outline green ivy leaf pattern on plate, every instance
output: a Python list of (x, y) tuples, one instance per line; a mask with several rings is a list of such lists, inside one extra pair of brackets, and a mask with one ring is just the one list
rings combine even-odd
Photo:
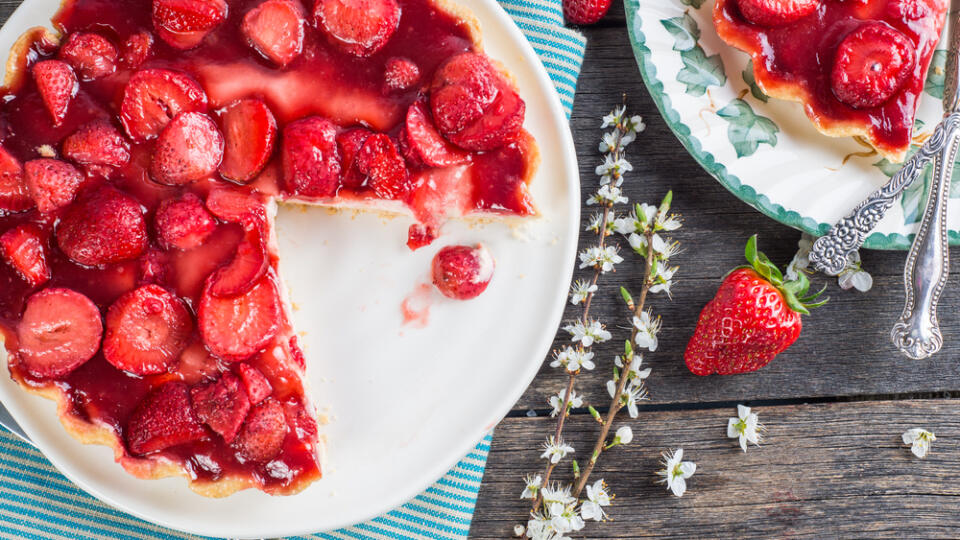
[(695, 9), (699, 9), (703, 4), (705, 0), (681, 0), (681, 2), (685, 5), (691, 6)]
[(700, 36), (700, 31), (695, 21), (687, 12), (683, 16), (660, 20), (663, 26), (674, 38), (673, 50), (680, 52), (684, 67), (678, 72), (676, 79), (686, 86), (685, 92), (695, 97), (703, 96), (709, 86), (723, 86), (727, 80), (720, 55), (707, 56), (697, 42)]
[(689, 14), (685, 13), (682, 17), (675, 17), (659, 21), (669, 33), (673, 36), (674, 40), (673, 50), (680, 52), (684, 52), (689, 51), (697, 47), (697, 42), (700, 36), (700, 31), (694, 19)]
[(927, 74), (924, 91), (935, 98), (941, 99), (943, 98), (945, 78), (945, 63), (947, 51), (943, 50), (935, 50)]
[(748, 61), (748, 62), (742, 73), (743, 80), (749, 87), (753, 97), (765, 103), (768, 102), (769, 98), (760, 88), (757, 84), (755, 79), (752, 59)]
[(767, 144), (772, 147), (777, 144), (777, 134), (779, 130), (778, 126), (768, 118), (756, 114), (748, 103), (742, 99), (737, 98), (721, 109), (716, 114), (730, 123), (728, 130), (728, 138), (734, 147), (738, 157), (746, 157), (755, 153), (761, 143)]

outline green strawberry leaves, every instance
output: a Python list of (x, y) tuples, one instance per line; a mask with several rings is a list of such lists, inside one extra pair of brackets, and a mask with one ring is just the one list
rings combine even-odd
[(824, 299), (818, 302), (816, 300), (824, 291), (826, 287), (815, 293), (808, 294), (810, 284), (809, 280), (803, 272), (799, 272), (796, 280), (785, 280), (781, 271), (768, 257), (757, 249), (757, 235), (752, 235), (745, 246), (745, 257), (750, 264), (747, 268), (751, 268), (778, 290), (783, 296), (786, 303), (792, 310), (805, 315), (810, 314), (809, 309), (821, 306), (826, 303), (828, 299)]

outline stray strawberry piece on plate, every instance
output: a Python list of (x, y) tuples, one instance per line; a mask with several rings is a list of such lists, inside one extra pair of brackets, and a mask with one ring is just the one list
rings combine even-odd
[(130, 36), (123, 45), (123, 51), (121, 61), (126, 68), (133, 69), (137, 69), (149, 57), (153, 44), (154, 38), (149, 32), (141, 31)]
[(424, 103), (418, 101), (411, 104), (407, 112), (404, 127), (404, 140), (418, 160), (424, 164), (433, 167), (443, 167), (465, 163), (470, 161), (470, 154), (458, 148), (443, 138), (430, 119), (429, 112)]
[(172, 47), (180, 49), (188, 49), (199, 45), (206, 35), (226, 19), (228, 10), (225, 0), (153, 0), (152, 16), (154, 28), (160, 38)]
[(611, 0), (563, 0), (562, 5), (565, 19), (568, 23), (580, 25), (584, 25), (593, 24), (599, 21), (608, 11), (611, 5)]
[(211, 175), (217, 170), (223, 156), (224, 148), (224, 139), (211, 118), (205, 114), (197, 112), (186, 112), (178, 115), (166, 126), (158, 137), (150, 167), (151, 178), (159, 183), (169, 185), (179, 185), (189, 183)]
[(69, 105), (79, 88), (77, 77), (69, 64), (59, 60), (45, 60), (36, 63), (32, 69), (33, 77), (45, 106), (50, 114), (54, 126), (60, 126), (67, 114)]
[(441, 293), (449, 298), (460, 300), (466, 300), (474, 298), (486, 290), (493, 275), (495, 263), (493, 258), (485, 246), (479, 244), (475, 246), (447, 246), (440, 250), (434, 257), (432, 263), (432, 275), (433, 283)]
[(23, 168), (20, 162), (5, 148), (0, 145), (0, 214), (21, 212), (34, 207), (34, 202), (30, 196), (29, 191), (23, 179)]
[(241, 363), (237, 365), (237, 371), (245, 388), (251, 404), (256, 405), (271, 395), (273, 391), (273, 389), (270, 383), (260, 370), (247, 363)]
[(313, 14), (318, 28), (324, 31), (332, 43), (348, 54), (360, 57), (371, 56), (385, 46), (397, 28), (402, 10), (396, 0), (318, 0), (315, 5)]
[(241, 29), (249, 44), (262, 55), (280, 67), (284, 67), (297, 57), (302, 51), (305, 32), (304, 27), (305, 23), (303, 9), (298, 0), (267, 0), (246, 13), (243, 19)]
[(157, 232), (157, 239), (161, 246), (168, 249), (190, 250), (203, 244), (216, 228), (217, 223), (197, 195), (188, 192), (177, 199), (167, 199), (161, 202), (157, 209), (154, 221)]
[(281, 450), (287, 431), (287, 425), (283, 406), (277, 401), (273, 399), (266, 399), (251, 410), (234, 444), (239, 456), (243, 461), (256, 462), (265, 462), (274, 458)]
[(191, 388), (191, 398), (196, 416), (202, 422), (208, 425), (212, 430), (221, 435), (225, 442), (230, 443), (235, 439), (251, 407), (251, 402), (239, 379), (232, 372), (224, 372), (218, 380)]
[(127, 83), (124, 89), (120, 109), (120, 119), (127, 133), (134, 141), (141, 142), (156, 137), (173, 118), (183, 112), (197, 111), (204, 112), (207, 108), (207, 96), (198, 83), (188, 76), (180, 72), (163, 69), (147, 69), (136, 72)]
[(69, 35), (58, 53), (58, 57), (70, 65), (83, 81), (93, 80), (113, 73), (116, 69), (118, 54), (117, 48), (106, 38), (99, 34), (86, 32), (78, 32)]
[(51, 276), (51, 271), (47, 261), (47, 255), (45, 235), (34, 225), (25, 223), (7, 231), (0, 236), (0, 252), (5, 259), (31, 287), (37, 287), (48, 281)]
[(835, 96), (842, 102), (856, 109), (876, 107), (887, 101), (903, 84), (913, 71), (916, 63), (916, 52), (912, 43), (907, 36), (884, 23), (869, 23), (861, 26), (846, 36), (841, 42), (837, 49), (831, 74), (831, 85)]
[(809, 314), (809, 309), (824, 304), (826, 300), (814, 303), (820, 292), (808, 295), (809, 281), (801, 271), (796, 281), (786, 281), (780, 271), (764, 254), (757, 251), (755, 235), (747, 243), (745, 254), (750, 265), (737, 268), (726, 276), (715, 296), (702, 310), (695, 331), (686, 348), (684, 357), (688, 370), (697, 375), (708, 375), (715, 373), (722, 375), (752, 372), (764, 367), (778, 354), (789, 347), (799, 337), (802, 326), (801, 315)]
[(215, 271), (210, 278), (209, 293), (218, 297), (232, 297), (244, 293), (254, 286), (266, 272), (268, 267), (268, 258), (259, 229), (253, 229), (247, 233), (246, 237), (239, 244), (233, 257), (229, 263)]
[(431, 244), (436, 239), (438, 235), (435, 227), (428, 226), (418, 223), (410, 225), (408, 232), (408, 236), (407, 245), (410, 250), (413, 251)]
[(187, 344), (192, 328), (190, 314), (182, 301), (163, 287), (151, 284), (140, 287), (124, 294), (112, 304), (107, 313), (103, 352), (105, 359), (115, 367), (124, 371), (138, 375), (164, 374), (174, 366), (180, 353)]
[(134, 259), (144, 252), (147, 246), (147, 233), (142, 209), (139, 203), (129, 196), (111, 187), (104, 186), (80, 198), (65, 211), (57, 227), (56, 234), (59, 247), (73, 261), (83, 265), (92, 266), (114, 263)]
[(737, 0), (737, 4), (744, 18), (750, 22), (762, 26), (778, 26), (794, 22), (815, 12), (820, 4), (820, 0)]
[(39, 158), (27, 162), (24, 166), (24, 179), (30, 194), (36, 204), (38, 210), (42, 213), (48, 213), (65, 206), (72, 202), (83, 180), (83, 176), (75, 167), (64, 161), (48, 158)]
[(105, 165), (115, 167), (121, 167), (129, 161), (130, 155), (128, 144), (121, 133), (106, 120), (101, 119), (93, 121), (82, 126), (64, 140), (62, 148), (64, 156), (79, 164), (88, 165)]
[(201, 297), (198, 312), (199, 326), (202, 339), (210, 352), (227, 361), (242, 361), (265, 347), (278, 332), (281, 315), (280, 299), (272, 278), (268, 273), (247, 292), (231, 298), (219, 298), (210, 293), (210, 279)]
[(324, 117), (313, 116), (287, 124), (283, 133), (282, 156), (284, 181), (288, 190), (298, 195), (321, 198), (335, 196), (338, 190), (341, 169), (339, 152), (336, 141), (337, 127)]
[(224, 178), (237, 182), (244, 183), (253, 179), (264, 167), (272, 154), (277, 136), (277, 123), (271, 111), (263, 101), (255, 98), (248, 98), (233, 102), (220, 113), (220, 123), (225, 141), (223, 159), (219, 166), (219, 172)]
[(385, 88), (389, 91), (403, 91), (411, 88), (420, 80), (420, 72), (418, 67), (412, 60), (402, 57), (393, 57), (387, 60), (384, 71), (384, 82)]
[(206, 437), (206, 432), (192, 409), (189, 390), (184, 382), (167, 382), (152, 391), (139, 403), (130, 418), (126, 427), (125, 436), (130, 452), (135, 455), (143, 455), (163, 450), (178, 445), (200, 440)]
[(366, 139), (356, 158), (357, 169), (367, 177), (367, 185), (372, 188), (375, 194), (380, 198), (402, 200), (415, 188), (414, 183), (411, 179), (404, 160), (394, 142), (389, 136), (380, 133), (372, 135)]
[(96, 305), (84, 295), (67, 288), (47, 288), (28, 297), (23, 315), (17, 327), (18, 355), (28, 373), (34, 377), (42, 379), (56, 379), (65, 376), (93, 357), (99, 348), (103, 329), (100, 312)]

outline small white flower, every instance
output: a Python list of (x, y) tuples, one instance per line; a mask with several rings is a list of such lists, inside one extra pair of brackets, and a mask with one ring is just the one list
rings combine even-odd
[(583, 520), (577, 512), (574, 505), (566, 505), (555, 501), (548, 506), (548, 510), (551, 517), (551, 526), (559, 533), (564, 533), (581, 530), (585, 525)]
[(936, 440), (934, 433), (921, 428), (911, 428), (902, 434), (903, 443), (907, 445), (911, 445), (911, 452), (919, 458), (924, 458), (930, 449), (930, 443)]
[(640, 115), (634, 115), (628, 120), (628, 124), (631, 130), (636, 133), (639, 133), (644, 131), (646, 127), (645, 123)]
[(618, 139), (618, 135), (616, 131), (612, 131), (610, 132), (605, 132), (602, 136), (601, 141), (599, 144), (599, 153), (606, 153), (616, 148), (623, 143)]
[(596, 292), (598, 290), (598, 286), (587, 282), (583, 280), (578, 280), (572, 285), (571, 296), (571, 304), (576, 305), (585, 301), (589, 294)]
[(554, 367), (558, 367), (563, 366), (567, 371), (572, 373), (578, 371), (582, 368), (589, 370), (595, 369), (595, 364), (592, 360), (594, 353), (580, 349), (576, 349), (572, 347), (566, 347), (555, 355), (554, 359), (549, 366)]
[(612, 336), (610, 332), (605, 330), (602, 324), (596, 320), (592, 320), (585, 326), (581, 320), (574, 323), (563, 327), (564, 330), (571, 334), (571, 341), (581, 343), (583, 347), (589, 347), (594, 343), (601, 343), (609, 340)]
[[(560, 412), (566, 395), (566, 388), (559, 390), (558, 394), (554, 395), (549, 398), (549, 402), (553, 409), (550, 416), (553, 417), (557, 416)], [(568, 404), (568, 408), (578, 408), (583, 405), (583, 401), (582, 397), (577, 395), (575, 391), (571, 389), (570, 398)]]
[(534, 540), (552, 540), (554, 537), (554, 531), (549, 518), (539, 513), (531, 513), (531, 519), (527, 521), (526, 532), (526, 536)]
[(614, 219), (612, 225), (612, 229), (616, 232), (622, 235), (629, 235), (638, 231), (641, 230), (641, 225), (635, 213), (632, 213), (626, 216)]
[(585, 228), (585, 231), (599, 233), (599, 230), (602, 223), (602, 215), (599, 213), (594, 213), (590, 219), (590, 220)]
[(650, 311), (642, 311), (639, 316), (634, 316), (632, 321), (637, 333), (635, 340), (636, 344), (639, 348), (646, 348), (651, 352), (655, 352), (658, 346), (658, 340), (657, 335), (661, 327), (661, 321), (660, 317), (653, 318)]
[(631, 443), (633, 439), (633, 434), (632, 430), (630, 426), (624, 425), (617, 429), (615, 436), (615, 440), (620, 444), (626, 445)]
[(633, 142), (636, 138), (636, 133), (632, 131), (627, 131), (621, 135), (620, 144), (621, 149), (626, 147)]
[(872, 276), (867, 272), (858, 267), (852, 268), (842, 271), (838, 279), (838, 283), (841, 288), (845, 290), (853, 288), (861, 292), (867, 292), (872, 288), (873, 282)]
[(522, 537), (524, 536), (526, 531), (526, 527), (522, 524), (516, 524), (514, 527), (513, 532), (515, 537)]
[(606, 246), (602, 249), (597, 246), (592, 246), (587, 248), (580, 252), (579, 257), (581, 261), (579, 268), (587, 268), (591, 267), (600, 269), (603, 274), (613, 270), (616, 264), (623, 262), (623, 258), (619, 255), (617, 246)]
[(666, 452), (662, 454), (664, 468), (656, 473), (664, 478), (660, 481), (666, 483), (666, 487), (677, 497), (682, 497), (686, 490), (686, 479), (692, 476), (696, 470), (696, 464), (692, 462), (682, 461), (683, 455), (683, 449), (681, 448), (672, 453)]
[[(624, 389), (619, 398), (622, 405), (626, 407), (631, 418), (637, 418), (639, 413), (637, 405), (638, 402), (647, 398), (647, 390), (643, 387), (642, 382), (630, 382)], [(614, 380), (608, 380), (606, 386), (609, 395), (613, 398), (616, 394), (617, 384)]]
[(650, 225), (653, 224), (655, 219), (658, 214), (658, 207), (656, 206), (645, 203), (639, 203), (639, 212), (637, 215), (640, 226), (638, 232), (642, 232), (649, 228)]
[(556, 502), (565, 505), (575, 502), (575, 498), (571, 496), (571, 487), (568, 485), (559, 486), (559, 485), (554, 484), (549, 486), (544, 486), (542, 490), (542, 496), (544, 501), (548, 503)]
[(582, 502), (580, 509), (581, 517), (585, 520), (592, 519), (596, 521), (603, 521), (606, 517), (606, 513), (602, 507), (610, 506), (612, 497), (608, 494), (606, 485), (602, 479), (599, 479), (594, 484), (586, 486), (587, 500)]
[(596, 204), (609, 205), (624, 203), (628, 202), (628, 198), (623, 196), (621, 188), (615, 185), (605, 184), (600, 187), (595, 194), (591, 195), (587, 200), (588, 205)]
[(653, 279), (653, 285), (649, 288), (650, 293), (665, 292), (670, 296), (670, 289), (672, 285), (672, 278), (679, 267), (669, 267), (666, 265), (657, 265), (657, 272)]
[[(657, 234), (653, 234), (650, 240), (652, 244), (654, 252), (662, 259), (667, 259), (679, 252), (678, 246), (677, 242), (669, 243)], [(628, 240), (631, 247), (640, 255), (645, 256), (648, 243), (647, 237), (642, 234), (633, 233), (629, 235)]]
[(535, 499), (542, 483), (542, 476), (538, 474), (534, 476), (528, 475), (524, 479), (525, 487), (521, 495), (521, 499)]
[(671, 231), (679, 229), (682, 224), (682, 222), (679, 216), (675, 214), (671, 214), (667, 216), (657, 215), (656, 227), (660, 230)]
[[(626, 375), (632, 380), (645, 380), (650, 374), (653, 368), (640, 369), (643, 359), (641, 354), (634, 354), (631, 360), (629, 369), (626, 371)], [(616, 366), (622, 368), (624, 367), (623, 361), (620, 356), (616, 356), (614, 360)]]
[(619, 106), (612, 111), (607, 115), (603, 117), (602, 122), (601, 129), (606, 128), (612, 126), (616, 126), (620, 121), (625, 111), (625, 106)]
[(728, 438), (738, 438), (740, 447), (746, 452), (748, 442), (753, 444), (759, 446), (762, 438), (761, 433), (764, 427), (758, 423), (758, 414), (751, 412), (751, 408), (743, 405), (737, 405), (737, 417), (733, 417), (728, 419), (727, 434)]
[(544, 459), (548, 459), (552, 464), (556, 464), (569, 453), (574, 451), (573, 447), (564, 443), (562, 439), (555, 440), (554, 436), (550, 436), (542, 446), (544, 450), (540, 457)]
[(797, 279), (800, 271), (806, 270), (809, 266), (809, 255), (815, 238), (807, 233), (803, 233), (798, 243), (798, 250), (789, 264), (786, 269), (785, 275), (786, 279), (792, 281)]

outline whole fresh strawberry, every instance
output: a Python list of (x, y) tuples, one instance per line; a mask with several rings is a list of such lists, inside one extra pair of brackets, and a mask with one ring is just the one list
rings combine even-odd
[(562, 0), (563, 10), (566, 21), (571, 24), (584, 25), (596, 23), (605, 15), (611, 6), (612, 0)]
[(715, 296), (702, 310), (693, 336), (687, 346), (684, 357), (688, 370), (697, 375), (709, 375), (715, 373), (722, 375), (752, 372), (768, 364), (776, 355), (789, 347), (799, 336), (802, 328), (801, 315), (809, 315), (809, 309), (824, 304), (826, 300), (812, 303), (823, 291), (808, 296), (809, 282), (802, 271), (796, 280), (786, 281), (778, 268), (763, 253), (757, 252), (755, 234), (747, 242), (745, 256), (750, 265), (736, 268), (726, 276)]

